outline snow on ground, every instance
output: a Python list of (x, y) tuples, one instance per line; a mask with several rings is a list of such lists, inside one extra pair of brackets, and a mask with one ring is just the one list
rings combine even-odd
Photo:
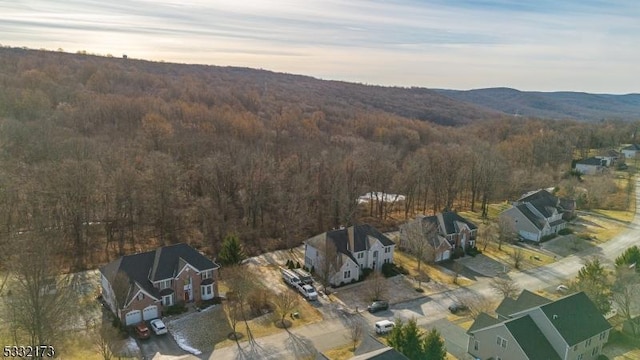
[(200, 355), (202, 352), (199, 350), (192, 347), (188, 345), (186, 340), (184, 338), (181, 333), (174, 333), (176, 332), (172, 333), (179, 347), (185, 351), (190, 353), (194, 355)]
[(120, 345), (119, 348), (120, 350), (117, 355), (125, 357), (137, 357), (141, 352), (139, 347), (137, 343), (134, 338), (130, 337), (129, 337), (125, 339), (124, 339)]
[(221, 309), (219, 305), (213, 305), (200, 312), (191, 312), (175, 318), (165, 319), (166, 324), (179, 347), (188, 352), (195, 355), (201, 354), (201, 349), (209, 349), (213, 346), (210, 332), (211, 324), (215, 324), (219, 319)]
[(384, 202), (392, 203), (398, 201), (404, 201), (406, 196), (398, 194), (393, 194), (378, 192), (369, 192), (359, 197), (358, 203), (367, 203), (373, 200), (374, 201), (382, 200)]

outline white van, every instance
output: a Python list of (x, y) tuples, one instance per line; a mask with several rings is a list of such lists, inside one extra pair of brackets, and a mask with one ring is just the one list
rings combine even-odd
[(385, 334), (389, 332), (394, 328), (395, 324), (394, 322), (387, 320), (383, 320), (375, 323), (375, 332), (378, 334)]

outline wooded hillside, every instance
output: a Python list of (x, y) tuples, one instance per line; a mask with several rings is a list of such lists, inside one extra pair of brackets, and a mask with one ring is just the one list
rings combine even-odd
[[(504, 117), (448, 99), (428, 90), (389, 88), (323, 81), (301, 76), (246, 69), (163, 63), (6, 48), (0, 50), (0, 228), (4, 245), (15, 243), (35, 231), (62, 238), (65, 246), (57, 250), (73, 269), (90, 268), (124, 253), (185, 241), (214, 254), (225, 234), (238, 233), (249, 253), (296, 245), (311, 235), (342, 225), (366, 221), (388, 228), (417, 212), (434, 212), (444, 208), (481, 210), (488, 202), (509, 198), (529, 190), (553, 185), (569, 168), (574, 150), (613, 146), (629, 141), (636, 124), (605, 122), (595, 125), (573, 122)], [(383, 204), (359, 207), (357, 197), (372, 190), (407, 195), (400, 212), (392, 212)]]

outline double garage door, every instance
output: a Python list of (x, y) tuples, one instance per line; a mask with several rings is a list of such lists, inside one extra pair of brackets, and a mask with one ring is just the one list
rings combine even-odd
[(137, 310), (131, 311), (126, 314), (125, 319), (125, 324), (128, 326), (137, 324), (144, 320), (149, 320), (154, 319), (158, 317), (158, 308), (156, 305), (152, 305), (142, 310), (143, 311)]

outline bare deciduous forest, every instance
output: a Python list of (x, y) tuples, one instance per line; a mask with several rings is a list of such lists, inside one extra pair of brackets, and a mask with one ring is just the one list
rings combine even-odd
[[(593, 124), (571, 121), (555, 121), (507, 116), (455, 101), (426, 89), (388, 88), (319, 80), (312, 78), (250, 69), (157, 63), (126, 59), (5, 48), (0, 51), (0, 229), (4, 246), (31, 231), (55, 233), (63, 240), (57, 250), (69, 270), (92, 268), (125, 253), (185, 241), (213, 255), (227, 233), (237, 233), (249, 254), (296, 245), (310, 236), (338, 226), (366, 221), (388, 230), (418, 212), (429, 213), (445, 209), (484, 211), (488, 203), (512, 198), (532, 189), (554, 185), (569, 169), (573, 155), (630, 142), (637, 123), (604, 121)], [(406, 195), (401, 211), (392, 211), (382, 203), (360, 206), (356, 199), (367, 192), (384, 192)]]

